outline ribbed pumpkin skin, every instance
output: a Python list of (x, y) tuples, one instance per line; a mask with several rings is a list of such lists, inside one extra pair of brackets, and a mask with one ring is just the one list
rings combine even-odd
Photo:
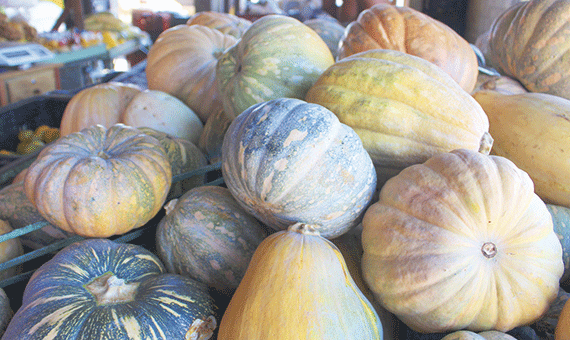
[(169, 272), (179, 274), (193, 278), (229, 295), (236, 289), (244, 274), (256, 248), (267, 235), (265, 231), (257, 220), (247, 213), (243, 209), (235, 200), (227, 188), (215, 186), (201, 186), (191, 190), (178, 199), (170, 201), (166, 207), (167, 212), (158, 225), (156, 239), (157, 251)]
[(215, 29), (225, 34), (230, 35), (238, 39), (243, 35), (243, 33), (253, 24), (249, 20), (227, 13), (211, 11), (201, 11), (191, 16), (186, 23), (188, 25), (200, 25)]
[[(207, 165), (207, 160), (205, 156), (197, 146), (188, 140), (172, 136), (162, 132), (151, 128), (141, 127), (139, 130), (157, 139), (164, 148), (171, 165), (172, 176), (178, 175), (198, 169)], [(170, 190), (166, 200), (178, 197), (193, 188), (202, 185), (206, 182), (206, 174), (199, 174), (171, 184)]]
[[(9, 185), (0, 190), (0, 220), (4, 220), (8, 222), (12, 228), (17, 229), (38, 222), (44, 222), (46, 221), (27, 197), (24, 190), (24, 182), (20, 181)], [(33, 249), (38, 249), (60, 240), (65, 239), (72, 234), (62, 230), (52, 224), (48, 224), (40, 229), (18, 236), (22, 244)]]
[(381, 304), (414, 330), (427, 333), (434, 333), (461, 330), (481, 331), (488, 330), (508, 331), (516, 327), (534, 322), (545, 312), (557, 295), (563, 270), (561, 245), (552, 227), (552, 220), (546, 206), (534, 192), (531, 178), (506, 158), (485, 155), (469, 150), (455, 150), (432, 157), (424, 163), (408, 167), (391, 179), (382, 187), (378, 201), (367, 210), (363, 220), (363, 277)]
[(513, 77), (521, 82), (529, 91), (546, 93), (570, 99), (570, 70), (568, 66), (570, 58), (570, 2), (563, 0), (532, 0), (514, 5), (502, 14), (494, 21), (489, 38), (489, 63), (502, 73)]
[(315, 18), (304, 21), (303, 23), (313, 29), (323, 40), (326, 43), (336, 61), (338, 53), (339, 43), (345, 31), (345, 27), (337, 21), (325, 18)]
[(279, 339), (378, 340), (382, 339), (382, 324), (372, 306), (353, 281), (340, 252), (332, 243), (303, 226), (295, 224), (290, 229), (272, 234), (265, 239), (256, 250), (244, 277), (224, 314), (220, 323), (218, 340), (226, 340)]
[(570, 136), (568, 132), (570, 128), (570, 101), (561, 97), (542, 93), (528, 93), (516, 95), (504, 95), (496, 91), (486, 90), (477, 92), (472, 95), (481, 105), (489, 118), (490, 124), (490, 132), (495, 140), (492, 152), (497, 155), (505, 157), (511, 160), (520, 168), (528, 173), (534, 183), (536, 192), (545, 202), (570, 207)]
[(107, 128), (115, 124), (120, 122), (121, 115), (134, 96), (142, 91), (142, 88), (133, 84), (114, 82), (108, 82), (95, 85), (82, 90), (74, 95), (68, 103), (63, 113), (60, 125), (60, 135), (64, 136), (98, 124), (102, 125)]
[(564, 273), (560, 281), (564, 285), (569, 283), (570, 275), (570, 208), (551, 204), (547, 204), (547, 207), (552, 217), (553, 224), (553, 228), (558, 237), (562, 247), (563, 253)]
[(469, 331), (456, 331), (445, 336), (440, 340), (517, 340), (512, 336), (503, 332), (495, 331), (486, 331), (478, 333), (473, 332)]
[(307, 91), (325, 69), (334, 63), (334, 59), (327, 45), (316, 32), (296, 19), (281, 15), (267, 15), (255, 21), (246, 31), (237, 44), (227, 50), (220, 58), (216, 67), (216, 78), (221, 95), (225, 114), (232, 119), (254, 104), (283, 97), (303, 99)]
[(436, 154), (462, 148), (488, 153), (493, 142), (488, 132), (489, 128), (488, 119), (479, 104), (444, 72), (436, 66), (421, 58), (393, 50), (369, 50), (351, 56), (337, 62), (326, 70), (308, 92), (305, 101), (325, 106), (336, 115), (341, 122), (353, 128), (361, 139), (365, 148), (369, 153), (379, 173), (379, 178), (392, 176), (405, 167), (426, 161), (430, 157)]
[(181, 100), (197, 114), (203, 122), (221, 105), (220, 96), (215, 84), (215, 70), (218, 59), (225, 50), (237, 42), (235, 37), (226, 35), (215, 29), (199, 25), (177, 25), (162, 32), (150, 49), (147, 58), (147, 64), (145, 69), (148, 86), (150, 90), (159, 90), (170, 94)]
[[(75, 243), (61, 250), (51, 259), (45, 263), (32, 275), (24, 291), (22, 306), (18, 310), (11, 321), (2, 339), (6, 340), (17, 339), (22, 340), (55, 339), (77, 340), (98, 339), (104, 340), (119, 339), (143, 339), (184, 340), (187, 332), (195, 320), (205, 320), (213, 314), (212, 300), (205, 286), (188, 278), (172, 274), (166, 274), (163, 265), (155, 255), (140, 246), (116, 243), (106, 239), (92, 239)], [(124, 283), (124, 300), (108, 301), (98, 298), (102, 292), (93, 293), (89, 284), (108, 274), (113, 274)]]
[(160, 209), (165, 200), (172, 181), (171, 165), (163, 147), (157, 139), (146, 134), (137, 129), (119, 123), (107, 129), (98, 125), (61, 138), (43, 149), (36, 160), (30, 166), (24, 180), (24, 188), (27, 197), (47, 221), (66, 231), (89, 237), (105, 237), (124, 233), (147, 223)]
[(282, 98), (254, 105), (235, 118), (225, 135), (222, 147), (222, 171), (227, 187), (238, 202), (251, 214), (271, 228), (281, 230), (296, 222), (318, 225), (317, 229), (323, 237), (335, 238), (358, 224), (365, 209), (371, 201), (376, 188), (376, 174), (369, 155), (363, 147), (358, 137), (350, 127), (340, 123), (334, 114), (321, 106), (290, 98)]
[(206, 156), (209, 162), (213, 164), (221, 160), (222, 145), (224, 136), (231, 123), (231, 119), (220, 109), (209, 117), (205, 124), (199, 139), (198, 146), (200, 149)]
[(475, 88), (478, 72), (478, 65), (476, 55), (468, 42), (451, 28), (439, 21), (421, 12), (409, 7), (399, 7), (388, 4), (378, 4), (361, 12), (358, 18), (347, 26), (344, 35), (341, 39), (338, 54), (339, 60), (351, 55), (371, 49), (384, 49), (395, 50), (413, 55), (424, 59), (437, 65), (454, 79), (465, 91), (470, 92)]

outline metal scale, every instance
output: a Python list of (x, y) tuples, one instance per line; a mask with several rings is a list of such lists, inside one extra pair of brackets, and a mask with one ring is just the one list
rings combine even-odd
[(34, 63), (50, 59), (54, 57), (54, 53), (42, 45), (37, 43), (2, 42), (0, 45), (0, 67), (14, 67), (25, 68), (30, 66)]

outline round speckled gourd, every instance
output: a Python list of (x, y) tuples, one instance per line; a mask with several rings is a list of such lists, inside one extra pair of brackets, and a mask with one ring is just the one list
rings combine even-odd
[(157, 228), (156, 241), (158, 255), (162, 260), (169, 272), (175, 273), (191, 277), (229, 296), (236, 289), (244, 274), (256, 248), (267, 235), (266, 231), (256, 219), (245, 211), (236, 201), (227, 188), (216, 186), (202, 186), (190, 190), (179, 199), (172, 200), (165, 205), (166, 214), (161, 220)]
[(149, 89), (162, 91), (170, 94), (181, 100), (197, 114), (203, 122), (222, 105), (220, 95), (215, 83), (216, 73), (216, 67), (219, 58), (225, 50), (235, 44), (237, 39), (230, 35), (225, 34), (215, 29), (200, 25), (188, 25), (182, 24), (170, 28), (162, 32), (149, 50), (145, 72)]
[(341, 123), (334, 114), (322, 106), (291, 98), (282, 98), (254, 105), (235, 118), (226, 132), (222, 147), (222, 171), (227, 187), (238, 202), (251, 214), (271, 228), (281, 230), (296, 222), (317, 225), (316, 229), (324, 237), (333, 238), (342, 234), (358, 224), (376, 189), (376, 173), (370, 157), (355, 132), (349, 127)]
[[(4, 220), (8, 222), (12, 228), (17, 229), (22, 228), (37, 222), (47, 222), (26, 196), (24, 188), (24, 182), (20, 181), (6, 186), (0, 190), (0, 220)], [(67, 238), (72, 234), (61, 229), (50, 223), (40, 229), (18, 236), (22, 244), (33, 249), (37, 249), (42, 248), (57, 241), (60, 241)]]
[(535, 194), (532, 181), (528, 175), (504, 157), (484, 155), (474, 151), (462, 149), (436, 155), (424, 163), (410, 166), (386, 182), (379, 193), (379, 200), (368, 208), (362, 222), (363, 228), (362, 241), (364, 252), (362, 260), (363, 277), (379, 302), (416, 332), (435, 333), (468, 330), (476, 332), (488, 330), (509, 331), (516, 327), (533, 323), (545, 313), (558, 294), (559, 282), (564, 270), (561, 245), (553, 229), (552, 220), (544, 202)]
[(325, 69), (334, 63), (334, 59), (327, 45), (316, 32), (295, 18), (282, 15), (266, 15), (254, 22), (245, 32), (237, 44), (226, 50), (220, 58), (216, 67), (216, 77), (223, 104), (225, 114), (232, 119), (252, 105), (262, 102), (283, 97), (303, 99), (307, 91)]
[(37, 269), (29, 280), (25, 288), (21, 305), (10, 322), (2, 340), (64, 339), (69, 340), (92, 339), (109, 340), (113, 339), (130, 340), (150, 339), (165, 340), (210, 339), (216, 326), (213, 303), (206, 286), (186, 277), (174, 274), (168, 274), (157, 256), (140, 246), (115, 242), (107, 239), (91, 239), (70, 244)]
[(248, 20), (229, 13), (210, 11), (200, 11), (191, 16), (187, 21), (186, 24), (190, 26), (193, 25), (200, 25), (215, 29), (225, 34), (230, 35), (238, 39), (242, 36), (246, 29), (251, 26), (252, 22)]
[(456, 149), (468, 149), (488, 154), (492, 145), (492, 134), (489, 134), (489, 121), (480, 105), (449, 76), (438, 67), (424, 59), (395, 50), (367, 50), (350, 56), (338, 61), (324, 72), (307, 93), (306, 101), (324, 106), (337, 115), (340, 121), (354, 129), (361, 139), (365, 148), (369, 152), (378, 172), (379, 183), (396, 174), (405, 167), (426, 161), (431, 156)]
[(570, 280), (570, 208), (551, 204), (547, 204), (547, 207), (552, 217), (554, 231), (559, 239), (562, 247), (563, 253), (564, 273), (560, 281), (562, 285), (570, 283), (569, 278)]
[(353, 280), (340, 252), (333, 243), (322, 237), (314, 230), (313, 226), (295, 223), (286, 230), (277, 232), (267, 237), (256, 250), (243, 279), (221, 318), (218, 340), (284, 339), (371, 340), (382, 340), (382, 324), (374, 309)]
[[(205, 156), (195, 144), (185, 139), (176, 137), (147, 127), (141, 127), (139, 130), (157, 139), (165, 149), (168, 158), (170, 162), (173, 177), (177, 175), (183, 174), (200, 168), (206, 166), (208, 162)], [(205, 184), (206, 180), (206, 173), (195, 175), (185, 179), (172, 183), (166, 200), (168, 200), (179, 197), (192, 188)]]
[(124, 233), (145, 224), (163, 207), (172, 182), (172, 172), (169, 159), (164, 148), (157, 139), (144, 133), (138, 129), (121, 124), (116, 124), (107, 129), (99, 124), (61, 138), (45, 147), (29, 167), (24, 180), (25, 194), (41, 215), (50, 223), (64, 230), (78, 235), (90, 237), (105, 237)]
[(513, 77), (522, 83), (529, 91), (534, 92), (546, 93), (562, 97), (570, 100), (570, 71), (568, 67), (570, 60), (570, 2), (566, 0), (530, 0), (517, 3), (501, 14), (494, 22), (491, 28), (488, 47), (489, 63), (503, 74)]

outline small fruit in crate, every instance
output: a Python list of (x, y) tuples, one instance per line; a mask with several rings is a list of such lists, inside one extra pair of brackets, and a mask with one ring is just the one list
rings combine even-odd
[(3, 154), (12, 155), (17, 154), (22, 155), (31, 153), (37, 150), (42, 148), (48, 143), (52, 142), (60, 137), (60, 132), (58, 128), (52, 127), (46, 125), (42, 125), (37, 128), (33, 130), (26, 128), (22, 128), (17, 135), (19, 142), (16, 148), (16, 153), (8, 150), (1, 150)]

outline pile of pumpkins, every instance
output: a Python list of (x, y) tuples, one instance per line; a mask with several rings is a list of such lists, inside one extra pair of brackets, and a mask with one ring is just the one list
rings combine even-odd
[[(17, 228), (42, 220), (47, 226), (18, 239), (35, 249), (75, 234), (86, 238), (61, 250), (32, 274), (24, 291), (22, 305), (10, 319), (2, 339), (214, 339), (478, 339), (570, 339), (570, 304), (566, 304), (570, 272), (570, 245), (566, 228), (570, 215), (570, 78), (567, 73), (570, 2), (559, 0), (532, 0), (513, 6), (494, 22), (485, 51), (488, 65), (499, 71), (501, 76), (483, 77), (473, 47), (447, 26), (411, 8), (380, 4), (364, 11), (347, 28), (325, 17), (304, 23), (287, 16), (269, 15), (252, 22), (227, 14), (201, 11), (184, 24), (163, 31), (149, 51), (146, 69), (148, 89), (112, 82), (84, 89), (70, 100), (60, 126), (61, 137), (47, 146), (15, 182), (1, 190), (0, 218)], [(154, 250), (115, 241), (111, 238), (143, 226), (158, 215)], [(191, 171), (218, 162), (224, 185), (211, 185)]]

